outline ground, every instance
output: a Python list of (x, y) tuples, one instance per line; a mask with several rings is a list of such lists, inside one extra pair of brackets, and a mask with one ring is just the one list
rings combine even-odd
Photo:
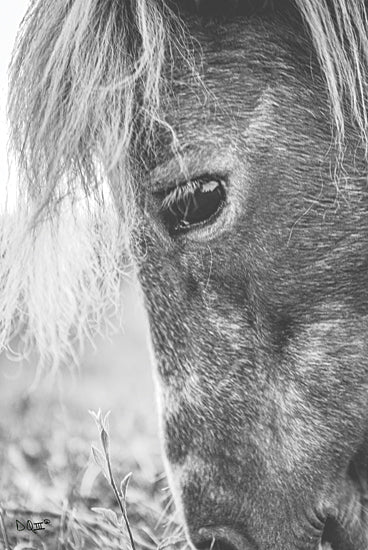
[[(112, 488), (101, 473), (92, 456), (91, 444), (102, 449), (99, 432), (89, 410), (111, 411), (109, 422), (112, 470), (117, 484), (131, 471), (132, 475), (127, 492), (127, 512), (137, 550), (164, 548), (182, 550), (186, 548), (181, 529), (176, 523), (172, 501), (163, 470), (157, 424), (157, 415), (149, 354), (146, 343), (147, 326), (142, 307), (132, 284), (127, 284), (123, 290), (124, 316), (124, 332), (116, 334), (110, 341), (96, 339), (96, 351), (89, 347), (84, 356), (80, 372), (71, 374), (65, 369), (58, 382), (52, 384), (46, 379), (31, 391), (35, 365), (10, 362), (3, 355), (0, 359), (0, 436), (2, 443), (0, 450), (0, 550), (60, 550), (127, 549), (131, 548), (120, 510)], [(92, 508), (104, 508), (99, 513)]]

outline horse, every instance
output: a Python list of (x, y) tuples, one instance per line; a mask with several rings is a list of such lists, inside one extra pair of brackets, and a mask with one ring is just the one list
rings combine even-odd
[(10, 68), (9, 114), (12, 146), (20, 172), (16, 213), (3, 212), (0, 235), (0, 342), (4, 347), (22, 329), (25, 351), (37, 347), (41, 364), (55, 367), (77, 354), (76, 346), (103, 321), (107, 310), (118, 303), (119, 285), (127, 260), (135, 266), (149, 316), (165, 459), (170, 484), (191, 548), (225, 550), (365, 550), (368, 546), (367, 490), (368, 445), (368, 287), (366, 277), (368, 265), (367, 118), (368, 15), (365, 0), (228, 0), (34, 0), (21, 26)]

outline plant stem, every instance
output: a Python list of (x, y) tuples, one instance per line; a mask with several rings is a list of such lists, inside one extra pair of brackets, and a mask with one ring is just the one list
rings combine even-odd
[(115, 496), (117, 500), (127, 528), (132, 550), (136, 550), (134, 541), (132, 533), (127, 515), (125, 507), (121, 499), (113, 476), (110, 461), (107, 456), (107, 463), (111, 485), (115, 494)]
[(4, 516), (4, 512), (2, 508), (0, 508), (0, 528), (4, 542), (5, 548), (4, 550), (10, 550), (10, 546), (5, 525)]

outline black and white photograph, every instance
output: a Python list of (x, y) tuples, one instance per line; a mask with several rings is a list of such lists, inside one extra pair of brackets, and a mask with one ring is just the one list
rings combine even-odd
[(1, 0), (0, 23), (0, 550), (368, 550), (368, 0)]

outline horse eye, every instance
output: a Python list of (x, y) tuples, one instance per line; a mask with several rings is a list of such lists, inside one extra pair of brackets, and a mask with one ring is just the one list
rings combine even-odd
[(220, 179), (213, 179), (208, 177), (190, 181), (185, 184), (157, 194), (162, 201), (160, 210), (164, 223), (171, 234), (178, 234), (214, 221), (224, 206), (226, 197), (224, 182)]

